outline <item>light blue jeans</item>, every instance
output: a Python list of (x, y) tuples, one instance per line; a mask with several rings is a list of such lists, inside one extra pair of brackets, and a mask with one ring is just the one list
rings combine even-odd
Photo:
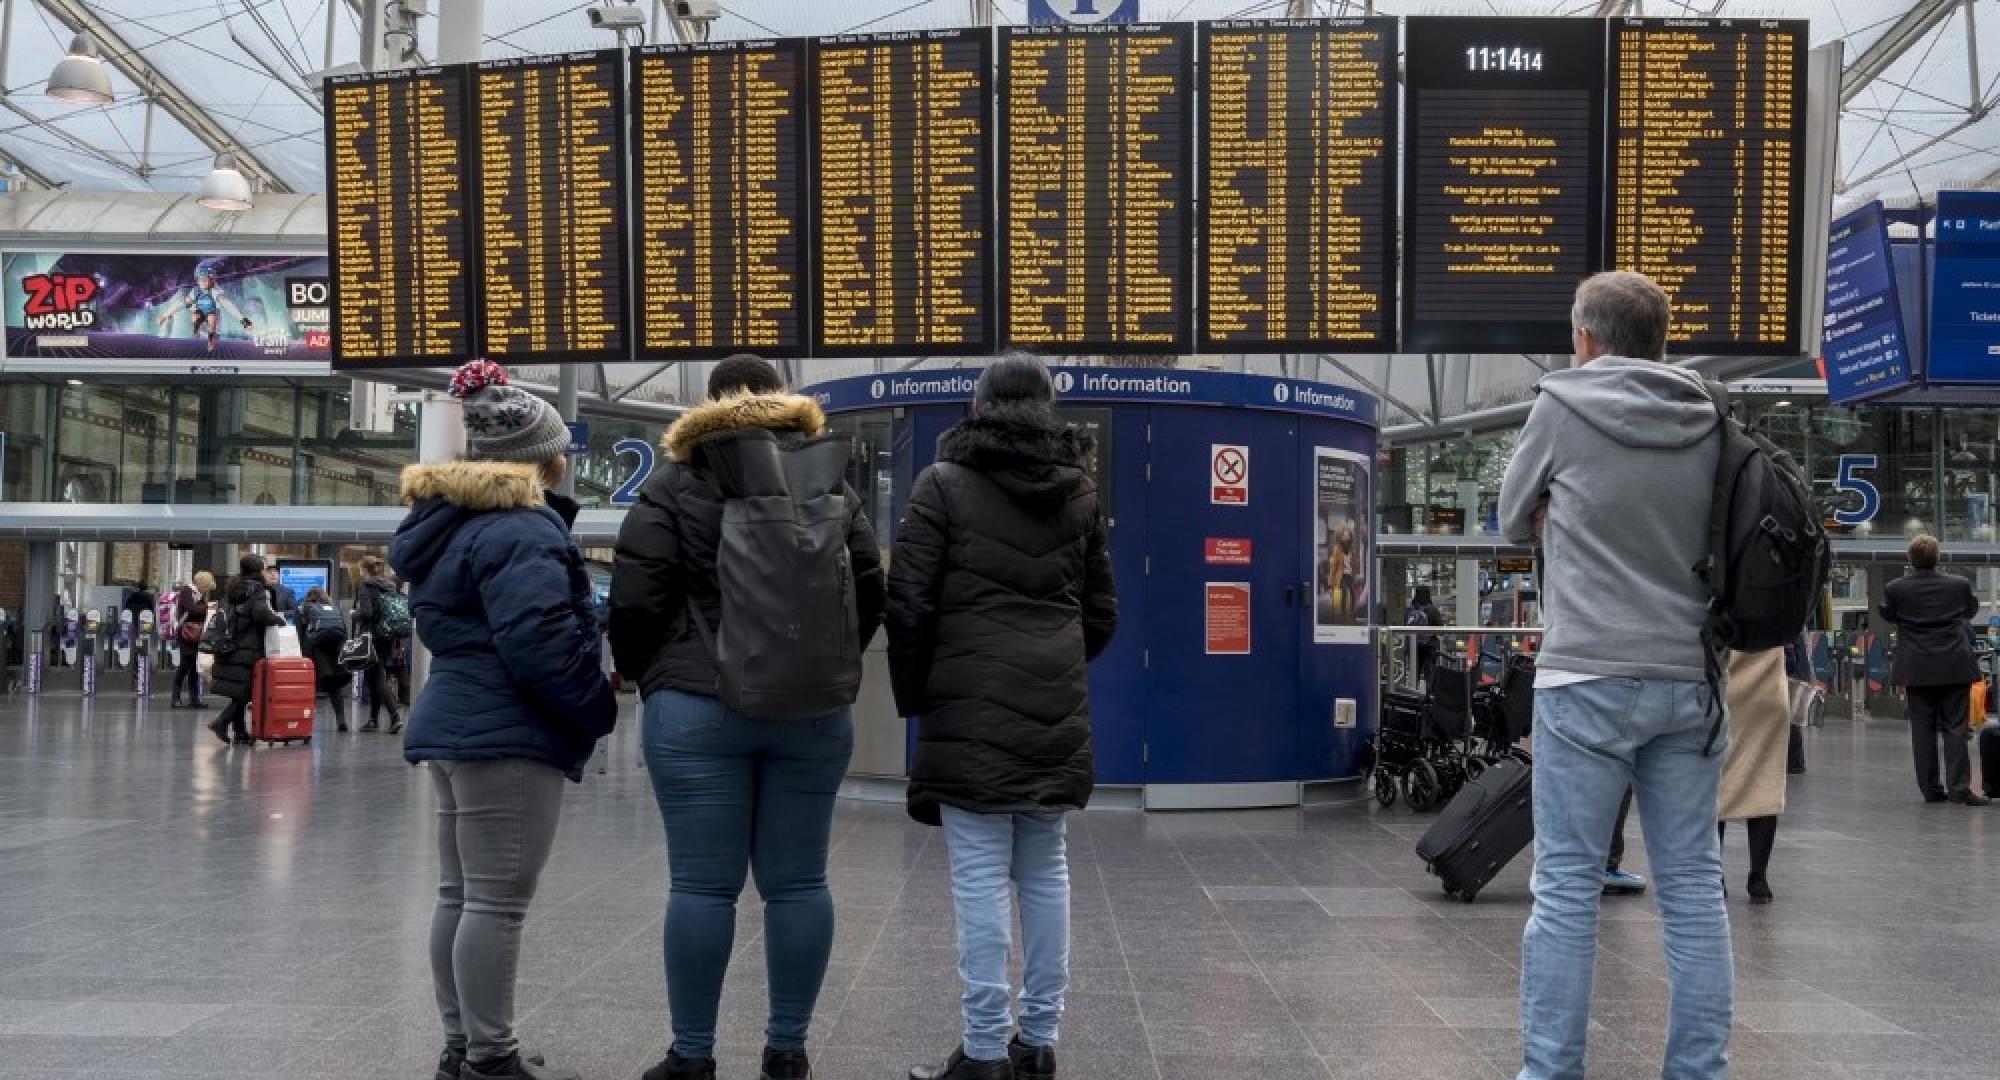
[(960, 975), (963, 981), (964, 1053), (970, 1060), (991, 1061), (1005, 1058), (1011, 1026), (1011, 991), (1007, 969), (1012, 919), (1010, 885), (1018, 892), (1023, 942), (1024, 972), (1019, 1021), (1020, 1041), (1033, 1047), (1056, 1044), (1068, 977), (1069, 937), (1069, 885), (1065, 848), (1066, 819), (1062, 813), (976, 814), (945, 805), (941, 810), (951, 864)]
[(1671, 988), (1663, 1080), (1719, 1080), (1727, 1074), (1727, 1050), (1733, 1019), (1733, 966), (1716, 822), (1718, 782), (1726, 737), (1718, 737), (1710, 754), (1703, 753), (1713, 719), (1705, 710), (1711, 691), (1701, 682), (1608, 678), (1536, 691), (1534, 729), (1534, 908), (1523, 935), (1521, 995), (1524, 1065), (1518, 1080), (1583, 1080), (1603, 870), (1622, 795), (1629, 784), (1635, 790), (1664, 934)]

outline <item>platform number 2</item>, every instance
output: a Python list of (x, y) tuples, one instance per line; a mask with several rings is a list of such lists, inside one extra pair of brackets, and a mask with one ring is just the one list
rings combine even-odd
[(1854, 509), (1836, 509), (1832, 516), (1835, 523), (1845, 526), (1855, 526), (1871, 521), (1881, 509), (1881, 495), (1873, 483), (1856, 475), (1860, 471), (1874, 469), (1878, 463), (1878, 456), (1870, 454), (1840, 455), (1838, 462), (1838, 472), (1833, 487), (1837, 493), (1853, 492), (1860, 495), (1860, 505)]
[(655, 451), (652, 444), (642, 439), (626, 438), (614, 444), (613, 451), (617, 456), (634, 455), (637, 460), (632, 472), (610, 497), (610, 502), (615, 506), (629, 506), (636, 502), (639, 490), (649, 477), (655, 466)]

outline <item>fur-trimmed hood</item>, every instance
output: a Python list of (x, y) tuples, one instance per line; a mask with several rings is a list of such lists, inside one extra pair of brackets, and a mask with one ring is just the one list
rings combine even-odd
[(972, 415), (946, 432), (939, 440), (938, 459), (971, 469), (987, 476), (1017, 503), (1045, 513), (1064, 504), (1089, 482), (1087, 464), (1095, 444), (1090, 435), (1037, 416), (1017, 416), (1003, 411)]
[(759, 428), (779, 433), (794, 432), (809, 437), (823, 433), (826, 424), (824, 412), (813, 399), (791, 394), (759, 394), (734, 396), (696, 406), (676, 421), (666, 432), (660, 445), (673, 461), (685, 463), (691, 461), (695, 450), (702, 442), (736, 431)]
[(407, 506), (435, 497), (463, 510), (478, 512), (539, 507), (544, 501), (538, 466), (525, 464), (478, 461), (407, 465), (401, 475), (401, 499)]
[(390, 543), (389, 560), (399, 577), (414, 584), (426, 578), (452, 548), (461, 526), (483, 515), (523, 512), (545, 520), (559, 532), (566, 531), (566, 519), (549, 503), (551, 496), (543, 491), (538, 467), (527, 464), (483, 461), (462, 461), (408, 466), (402, 473), (401, 494), (412, 507)]

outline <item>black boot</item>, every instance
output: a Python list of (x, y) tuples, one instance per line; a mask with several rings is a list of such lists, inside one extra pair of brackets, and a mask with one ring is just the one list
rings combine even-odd
[(713, 1058), (688, 1059), (680, 1057), (676, 1051), (670, 1050), (666, 1058), (661, 1062), (643, 1073), (643, 1080), (715, 1080), (716, 1064)]
[(580, 1080), (579, 1074), (574, 1070), (550, 1066), (544, 1063), (538, 1055), (523, 1055), (518, 1052), (505, 1059), (476, 1065), (468, 1060), (461, 1066), (460, 1080)]
[(1005, 1058), (995, 1061), (976, 1061), (966, 1057), (962, 1047), (956, 1047), (942, 1066), (914, 1066), (909, 1073), (909, 1080), (1013, 1080), (1014, 1074), (1011, 1061)]
[(803, 1049), (780, 1050), (766, 1046), (763, 1052), (760, 1080), (810, 1080), (812, 1073), (808, 1057)]
[(1760, 874), (1752, 873), (1748, 878), (1747, 891), (1752, 905), (1770, 904), (1773, 900), (1774, 896), (1764, 876)]
[(220, 718), (218, 719), (206, 725), (207, 729), (219, 740), (227, 746), (232, 742), (227, 724)]
[(1009, 1043), (1008, 1054), (1016, 1080), (1054, 1080), (1056, 1073), (1056, 1058), (1053, 1046), (1031, 1046), (1022, 1042), (1017, 1034)]
[[(449, 1045), (441, 1052), (437, 1067), (436, 1080), (461, 1080), (466, 1055), (463, 1048)], [(527, 1063), (532, 1066), (540, 1066), (545, 1063), (542, 1055), (537, 1052), (523, 1055)]]

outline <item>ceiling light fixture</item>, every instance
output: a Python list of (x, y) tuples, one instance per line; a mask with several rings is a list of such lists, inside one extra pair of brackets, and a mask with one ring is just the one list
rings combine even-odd
[(109, 74), (99, 57), (97, 43), (86, 33), (78, 33), (73, 39), (64, 58), (52, 69), (45, 91), (49, 97), (68, 102), (91, 105), (110, 104), (114, 99)]
[(239, 169), (234, 154), (227, 152), (217, 155), (213, 169), (202, 181), (198, 204), (211, 209), (233, 212), (248, 211), (252, 206), (252, 192), (250, 184)]

